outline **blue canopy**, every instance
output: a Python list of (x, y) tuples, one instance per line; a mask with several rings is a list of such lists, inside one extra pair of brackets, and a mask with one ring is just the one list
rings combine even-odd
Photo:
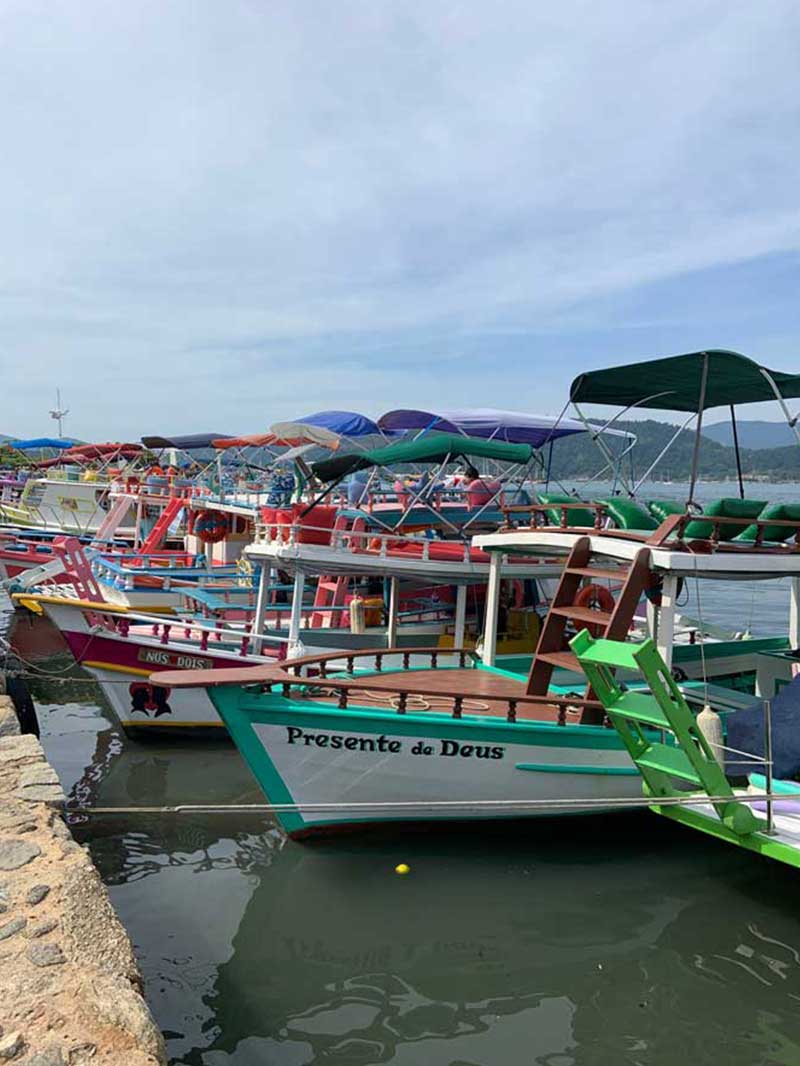
[(72, 447), (76, 442), (72, 440), (51, 438), (33, 438), (35, 439), (17, 440), (10, 440), (5, 442), (5, 445), (21, 451), (29, 450), (48, 449), (64, 449)]
[(350, 437), (357, 437), (375, 434), (382, 435), (381, 430), (377, 424), (366, 416), (355, 412), (330, 410), (320, 412), (304, 417), (293, 419), (292, 423), (311, 425), (327, 429), (341, 436)]

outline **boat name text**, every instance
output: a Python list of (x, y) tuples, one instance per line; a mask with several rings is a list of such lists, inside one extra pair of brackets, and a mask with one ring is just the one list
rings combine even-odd
[[(381, 735), (377, 737), (351, 736), (328, 733), (312, 733), (295, 726), (287, 726), (287, 742), (292, 745), (296, 744), (324, 748), (377, 752), (389, 754), (400, 754), (404, 749), (404, 742)], [(436, 755), (446, 757), (460, 756), (466, 758), (472, 757), (498, 760), (504, 758), (505, 750), (503, 746), (464, 743), (460, 741), (442, 739), (434, 744), (421, 740), (416, 742), (408, 749), (412, 755)]]

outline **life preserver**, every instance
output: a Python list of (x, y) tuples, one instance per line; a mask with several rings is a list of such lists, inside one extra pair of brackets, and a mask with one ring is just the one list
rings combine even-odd
[[(653, 575), (653, 579), (651, 585), (644, 589), (644, 595), (650, 603), (657, 607), (662, 606), (663, 586), (664, 580), (662, 575), (657, 576)], [(684, 585), (684, 579), (679, 576), (676, 589), (676, 599), (681, 595)]]
[[(575, 599), (575, 606), (587, 607), (593, 610), (609, 613), (613, 612), (615, 605), (614, 597), (607, 587), (592, 583), (582, 588)], [(604, 624), (599, 620), (597, 623), (583, 623), (585, 627), (593, 637), (601, 636), (605, 630)]]
[(201, 511), (195, 518), (193, 533), (205, 544), (216, 543), (224, 539), (228, 533), (228, 519), (223, 513), (214, 511)]

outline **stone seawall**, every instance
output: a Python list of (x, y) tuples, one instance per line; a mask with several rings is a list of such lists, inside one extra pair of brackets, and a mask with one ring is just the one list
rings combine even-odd
[(142, 981), (131, 945), (86, 850), (74, 841), (59, 811), (65, 795), (35, 736), (21, 735), (11, 698), (0, 694), (0, 1065), (27, 1066), (162, 1066), (166, 1061), (163, 1039), (142, 996)]

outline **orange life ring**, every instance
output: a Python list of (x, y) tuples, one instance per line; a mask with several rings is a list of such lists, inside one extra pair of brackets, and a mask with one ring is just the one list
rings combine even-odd
[(229, 532), (228, 520), (224, 513), (212, 511), (201, 511), (195, 518), (193, 533), (205, 544), (221, 542)]
[[(600, 612), (613, 613), (615, 602), (613, 595), (607, 587), (592, 583), (583, 587), (579, 592), (575, 600), (575, 606), (584, 607)], [(585, 627), (593, 637), (599, 637), (605, 632), (605, 625), (599, 620), (597, 623), (583, 623)]]

